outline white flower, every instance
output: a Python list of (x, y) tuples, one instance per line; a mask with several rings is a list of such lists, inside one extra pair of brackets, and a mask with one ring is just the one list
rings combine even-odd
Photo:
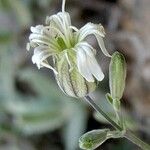
[(96, 53), (96, 50), (86, 41), (86, 37), (92, 34), (95, 36), (102, 51), (106, 56), (111, 57), (107, 51), (104, 45), (103, 39), (105, 35), (104, 29), (102, 25), (98, 24), (88, 23), (80, 29), (75, 28), (77, 27), (72, 26), (70, 17), (69, 13), (65, 12), (64, 10), (65, 4), (65, 0), (63, 0), (62, 10), (63, 11), (56, 14), (46, 18), (46, 24), (45, 26), (41, 25), (38, 25), (34, 27), (31, 27), (31, 32), (32, 32), (29, 37), (30, 42), (29, 42), (27, 46), (28, 50), (32, 47), (34, 48), (34, 53), (32, 57), (32, 59), (33, 63), (37, 64), (37, 68), (45, 67), (49, 68), (53, 70), (55, 74), (58, 74), (58, 70), (56, 70), (55, 66), (50, 65), (48, 61), (48, 58), (52, 56), (54, 58), (58, 58), (56, 57), (60, 56), (68, 62), (70, 69), (70, 71), (74, 68), (76, 67), (81, 75), (89, 82), (94, 82), (96, 78), (99, 81), (103, 80), (104, 76), (104, 75), (95, 57)]

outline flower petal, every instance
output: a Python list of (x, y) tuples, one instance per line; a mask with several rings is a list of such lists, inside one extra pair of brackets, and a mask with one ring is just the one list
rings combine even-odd
[(89, 68), (94, 77), (99, 81), (102, 81), (104, 79), (104, 75), (98, 63), (95, 58), (95, 57), (92, 58), (90, 57), (89, 56), (87, 60), (89, 61), (87, 61), (88, 63)]
[(98, 35), (95, 35), (96, 38), (98, 42), (99, 46), (101, 49), (104, 55), (109, 56), (107, 57), (111, 57), (111, 56), (108, 52), (105, 47), (104, 42), (102, 37)]
[(53, 26), (57, 28), (63, 33), (66, 31), (64, 30), (67, 30), (70, 25), (71, 27), (71, 21), (69, 13), (66, 12), (62, 13), (64, 12), (60, 12), (56, 14), (46, 18), (46, 24), (50, 24), (48, 25)]
[[(61, 36), (64, 40), (65, 44), (69, 47), (73, 46), (72, 45), (72, 39), (73, 41), (72, 33), (72, 29), (70, 28), (71, 24), (71, 21), (69, 13), (65, 12), (60, 12), (56, 14), (49, 17), (47, 17), (46, 22), (50, 27), (55, 29), (55, 30), (57, 29), (58, 34), (61, 35)], [(59, 33), (61, 32), (64, 36), (64, 37)]]
[(109, 57), (111, 57), (111, 56), (107, 51), (104, 45), (103, 39), (102, 39), (105, 35), (104, 29), (102, 25), (100, 24), (87, 23), (87, 24), (80, 29), (77, 33), (77, 38), (78, 42), (80, 42), (84, 40), (88, 35), (93, 34), (94, 34), (102, 51), (104, 54), (105, 55)]
[(91, 45), (86, 42), (81, 42), (79, 43), (75, 46), (79, 46), (82, 47), (80, 46), (84, 47), (84, 49), (89, 56), (92, 55), (90, 56), (96, 55), (96, 51)]
[(87, 58), (85, 51), (81, 48), (78, 50), (77, 51), (77, 66), (79, 70), (79, 71), (84, 78), (88, 81), (90, 82), (94, 82), (94, 79), (88, 67)]
[(38, 25), (34, 27), (33, 26), (30, 28), (31, 32), (39, 34), (43, 32), (42, 31), (44, 27), (43, 25)]
[(57, 50), (58, 45), (59, 46), (56, 41), (57, 40), (55, 40), (48, 38), (45, 36), (37, 34), (30, 34), (29, 39), (31, 42), (36, 43), (39, 45), (43, 44), (48, 46), (55, 47)]
[(105, 35), (104, 29), (102, 25), (100, 24), (86, 23), (88, 24), (85, 25), (79, 30), (78, 35), (79, 37), (79, 41), (81, 41), (87, 36), (91, 34), (97, 34), (101, 36), (102, 37), (106, 36)]
[[(90, 79), (92, 74), (98, 81), (102, 81), (104, 77), (104, 75), (95, 57), (94, 50), (92, 46), (85, 42), (82, 42), (76, 46), (77, 54), (77, 60), (80, 61), (79, 66), (78, 64), (79, 71), (83, 77), (84, 77), (89, 81), (95, 81), (93, 80), (87, 79), (87, 77), (85, 77), (85, 74), (90, 74)], [(81, 65), (82, 67), (82, 72), (81, 69)], [(81, 60), (78, 60), (79, 59)], [(89, 75), (88, 76), (89, 78)]]
[(59, 12), (57, 15), (63, 20), (61, 21), (65, 21), (64, 22), (66, 26), (66, 27), (71, 26), (71, 19), (69, 13), (65, 12)]
[(50, 48), (46, 46), (39, 46), (35, 48), (34, 51), (34, 55), (32, 57), (32, 61), (35, 65), (36, 62), (38, 68), (40, 69), (41, 67), (41, 63), (45, 61), (48, 57), (53, 55), (57, 53), (56, 52), (52, 50), (48, 49)]

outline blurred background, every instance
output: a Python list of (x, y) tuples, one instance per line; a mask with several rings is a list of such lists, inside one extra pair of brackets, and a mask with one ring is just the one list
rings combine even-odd
[[(62, 93), (56, 84), (52, 71), (44, 68), (39, 70), (31, 63), (32, 50), (30, 53), (26, 51), (26, 45), (30, 31), (30, 26), (34, 26), (38, 24), (44, 24), (46, 16), (54, 14), (61, 10), (61, 0), (0, 0), (0, 150), (79, 150), (78, 145), (78, 140), (81, 135), (86, 132), (95, 129), (110, 127), (104, 119), (90, 108), (84, 101), (67, 97)], [(66, 9), (70, 14), (72, 19), (72, 23), (79, 28), (83, 26), (86, 22), (100, 23), (105, 27), (106, 33), (105, 44), (108, 50), (111, 54), (116, 50), (122, 52), (126, 58), (128, 66), (127, 83), (124, 95), (122, 101), (122, 108), (129, 128), (133, 130), (146, 142), (150, 142), (150, 34), (150, 0), (67, 0)], [(90, 36), (89, 40), (94, 47), (97, 48), (98, 54), (97, 58), (105, 74), (105, 80), (100, 83), (98, 89), (91, 95), (98, 104), (114, 118), (114, 113), (105, 99), (106, 92), (109, 92), (108, 77), (108, 67), (110, 60), (103, 55), (99, 49), (96, 40)], [(97, 149), (110, 150), (137, 150), (138, 148), (128, 141), (124, 139), (109, 140)]]

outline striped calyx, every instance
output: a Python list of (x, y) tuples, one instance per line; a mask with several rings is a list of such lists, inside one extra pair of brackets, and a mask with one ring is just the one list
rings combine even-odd
[(74, 60), (75, 60), (74, 58), (70, 59), (70, 62), (73, 67), (71, 69), (70, 66), (65, 58), (66, 57), (61, 55), (57, 57), (54, 57), (55, 68), (58, 73), (59, 74), (55, 74), (56, 80), (58, 84), (61, 89), (65, 94), (70, 96), (73, 97), (79, 97), (81, 98), (85, 96), (91, 92), (94, 91), (97, 85), (97, 80), (94, 81), (96, 82), (88, 82), (79, 72), (76, 64)]

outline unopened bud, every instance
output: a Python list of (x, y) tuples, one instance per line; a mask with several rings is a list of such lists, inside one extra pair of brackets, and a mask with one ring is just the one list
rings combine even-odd
[(109, 79), (110, 93), (113, 100), (120, 100), (122, 97), (124, 90), (125, 86), (126, 72), (126, 62), (124, 57), (121, 53), (117, 52), (115, 52), (112, 56), (109, 68)]

